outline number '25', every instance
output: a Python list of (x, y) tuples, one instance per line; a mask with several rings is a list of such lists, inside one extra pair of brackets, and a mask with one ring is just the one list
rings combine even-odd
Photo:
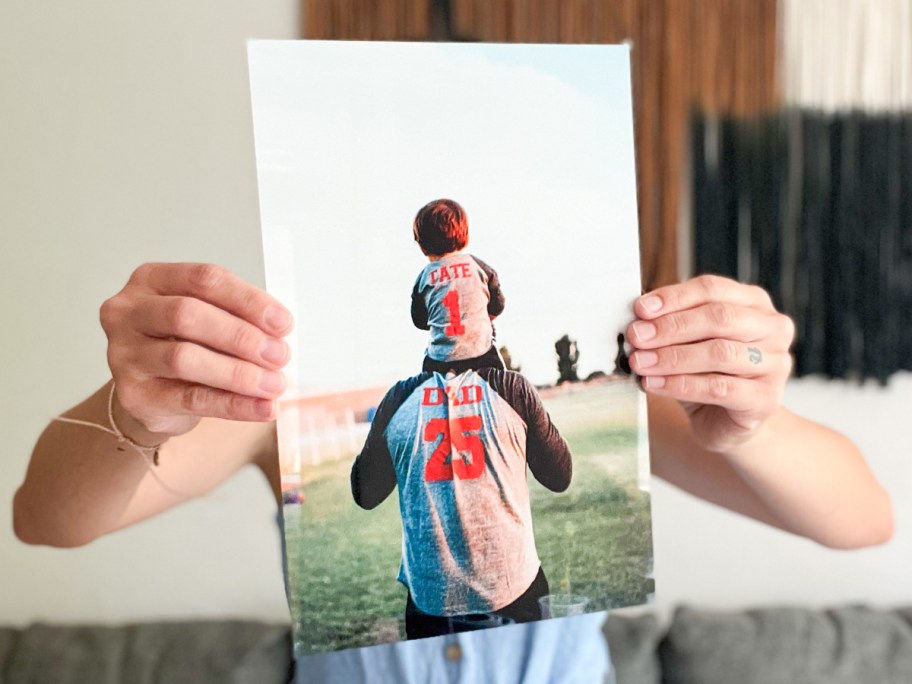
[[(482, 418), (478, 415), (450, 418), (432, 418), (426, 425), (423, 436), (425, 441), (432, 442), (442, 435), (441, 440), (427, 462), (425, 468), (425, 481), (451, 481), (455, 478), (466, 480), (479, 478), (483, 474), (485, 467), (485, 459), (484, 446), (477, 431), (482, 428)], [(469, 452), (472, 460), (468, 462), (463, 458), (456, 458), (456, 452)], [(447, 464), (447, 459), (452, 449), (454, 457)]]

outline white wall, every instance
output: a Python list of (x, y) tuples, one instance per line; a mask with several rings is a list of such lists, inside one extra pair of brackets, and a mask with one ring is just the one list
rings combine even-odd
[(832, 551), (701, 502), (660, 481), (653, 480), (654, 539), (656, 550), (657, 593), (660, 607), (665, 610), (675, 604), (686, 603), (710, 607), (734, 607), (795, 603), (823, 606), (852, 602), (879, 605), (912, 605), (912, 449), (909, 445), (909, 420), (912, 403), (912, 374), (895, 375), (888, 389), (812, 378), (792, 381), (785, 394), (786, 407), (845, 433), (861, 447), (880, 482), (889, 490), (894, 504), (896, 531), (893, 541), (882, 547), (859, 551)]
[[(274, 3), (163, 0), (156, 3), (87, 1), (74, 5), (8, 0), (0, 5), (0, 316), (0, 426), (4, 444), (0, 461), (0, 623), (23, 624), (33, 620), (110, 621), (163, 617), (239, 616), (286, 620), (272, 498), (258, 474), (248, 471), (210, 497), (76, 551), (25, 548), (12, 537), (10, 515), (11, 497), (22, 477), (32, 445), (48, 418), (79, 400), (106, 380), (103, 336), (96, 320), (99, 302), (119, 289), (132, 269), (143, 260), (206, 260), (221, 263), (256, 283), (263, 282), (244, 48), (245, 37), (294, 38), (298, 24), (297, 0)], [(888, 391), (812, 381), (793, 383), (787, 394), (788, 406), (845, 431), (859, 442), (892, 493), (897, 513), (897, 538), (881, 549), (849, 553), (833, 552), (712, 508), (657, 482), (654, 487), (656, 568), (661, 605), (683, 602), (720, 606), (807, 602), (819, 605), (856, 601), (912, 604), (912, 467), (906, 425), (912, 400), (912, 377), (899, 376)]]
[(261, 477), (250, 469), (210, 498), (79, 550), (30, 549), (16, 542), (11, 532), (11, 498), (23, 476), (31, 446), (47, 420), (107, 380), (104, 339), (96, 317), (101, 301), (118, 290), (136, 265), (145, 260), (203, 260), (221, 263), (259, 284), (263, 279), (245, 43), (248, 38), (295, 38), (299, 27), (299, 0), (270, 2), (209, 0), (145, 2), (92, 0), (77, 3), (6, 0), (0, 6), (0, 316), (0, 422), (3, 446), (0, 458), (0, 623), (23, 623), (33, 620), (124, 620), (137, 617), (231, 615), (287, 620), (273, 501)]

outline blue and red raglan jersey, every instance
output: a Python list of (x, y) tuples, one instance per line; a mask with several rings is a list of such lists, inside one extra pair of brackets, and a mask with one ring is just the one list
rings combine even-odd
[(417, 328), (430, 331), (431, 337), (426, 352), (429, 358), (438, 361), (454, 361), (481, 356), (492, 347), (494, 334), (491, 316), (498, 316), (504, 310), (504, 298), (496, 272), (481, 260), (468, 254), (458, 252), (429, 263), (420, 273), (413, 288), (411, 310), (412, 319)]
[(398, 579), (409, 589), (415, 604), (424, 613), (441, 616), (488, 612), (508, 606), (530, 587), (540, 567), (533, 535), (526, 466), (543, 485), (556, 492), (568, 488), (572, 474), (571, 454), (531, 384), (519, 373), (488, 368), (459, 374), (423, 373), (395, 385), (381, 402), (364, 448), (352, 467), (351, 480), (354, 499), (362, 508), (374, 508), (398, 486), (404, 545)]

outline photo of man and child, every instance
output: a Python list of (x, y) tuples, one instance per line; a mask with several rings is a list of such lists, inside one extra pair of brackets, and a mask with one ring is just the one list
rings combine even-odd
[[(627, 49), (544, 46), (264, 43), (251, 46), (251, 78), (268, 288), (294, 311), (301, 329), (322, 333), (289, 338), (295, 355), (290, 378), (301, 378), (282, 399), (279, 430), (289, 590), (298, 655), (575, 615), (645, 602), (653, 592), (649, 494), (641, 486), (647, 450), (644, 403), (630, 376), (621, 338), (639, 283)], [(446, 74), (447, 86), (459, 88), (458, 102), (442, 107), (401, 84), (426, 82), (431, 74)], [(333, 104), (362, 97), (371, 111), (340, 114)], [(394, 157), (383, 171), (369, 161), (382, 153)], [(550, 131), (552, 138), (530, 140), (525, 133)], [(544, 95), (551, 106), (531, 106)], [(305, 297), (317, 287), (325, 297)]]
[[(541, 484), (554, 491), (567, 490), (573, 470), (570, 451), (542, 405), (534, 388), (520, 374), (508, 373), (494, 343), (493, 319), (504, 310), (504, 299), (494, 270), (463, 250), (468, 242), (468, 225), (464, 210), (453, 200), (437, 200), (420, 209), (414, 222), (415, 239), (430, 262), (418, 277), (412, 296), (412, 317), (417, 327), (431, 331), (423, 373), (395, 386), (381, 402), (366, 443), (352, 468), (352, 491), (357, 504), (373, 509), (397, 487), (403, 526), (403, 556), (399, 579), (408, 589), (405, 623), (408, 639), (450, 633), (469, 622), (495, 624), (541, 619), (540, 599), (548, 595), (548, 585), (536, 551), (526, 477), (526, 466)], [(421, 451), (430, 452), (428, 457), (414, 458)]]

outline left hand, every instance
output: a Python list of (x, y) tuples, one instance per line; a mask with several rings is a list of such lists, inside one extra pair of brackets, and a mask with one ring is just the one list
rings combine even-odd
[(632, 370), (641, 377), (645, 392), (678, 400), (689, 416), (694, 438), (709, 451), (724, 452), (749, 440), (759, 432), (766, 421), (780, 406), (784, 386), (793, 366), (789, 351), (794, 335), (794, 325), (790, 318), (778, 312), (764, 289), (716, 276), (705, 275), (681, 283), (659, 288), (638, 298), (634, 305), (635, 321), (629, 325), (625, 336), (634, 349), (630, 359)]

